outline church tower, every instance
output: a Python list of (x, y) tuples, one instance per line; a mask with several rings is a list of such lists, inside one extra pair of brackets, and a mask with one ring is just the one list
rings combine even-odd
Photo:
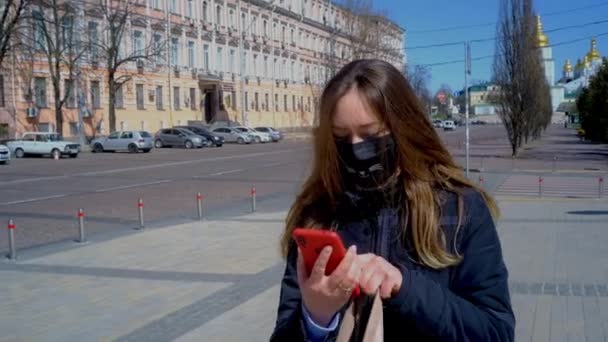
[(566, 59), (566, 61), (563, 68), (563, 79), (564, 81), (573, 79), (574, 77), (573, 69), (570, 59)]
[(541, 62), (544, 68), (546, 78), (549, 86), (555, 86), (555, 62), (552, 56), (552, 47), (549, 46), (549, 41), (543, 30), (543, 28), (540, 16), (537, 16), (536, 36), (538, 47), (541, 51)]

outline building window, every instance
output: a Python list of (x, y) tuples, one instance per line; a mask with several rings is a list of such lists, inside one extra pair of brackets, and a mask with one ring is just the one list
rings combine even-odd
[(152, 5), (154, 9), (161, 9), (161, 5), (160, 0), (152, 0)]
[(263, 110), (268, 110), (269, 108), (269, 94), (267, 93), (265, 94)]
[(241, 15), (241, 25), (240, 30), (244, 33), (247, 28), (247, 20), (246, 13), (243, 12)]
[(217, 50), (216, 66), (216, 70), (219, 72), (224, 71), (223, 64), (223, 49), (222, 47), (218, 47)]
[(161, 64), (163, 62), (163, 58), (164, 52), (161, 44), (162, 38), (161, 34), (157, 33), (154, 34), (153, 43), (153, 52), (154, 54), (153, 59), (157, 64)]
[(46, 45), (46, 41), (44, 31), (45, 33), (45, 27), (44, 16), (41, 12), (37, 11), (33, 11), (32, 14), (34, 20), (33, 27), (33, 38), (36, 51), (37, 50), (45, 50)]
[(203, 49), (203, 66), (204, 70), (208, 71), (209, 69), (209, 46), (208, 44), (204, 44)]
[(3, 75), (0, 75), (0, 107), (5, 107), (5, 91)]
[(222, 20), (222, 7), (219, 5), (217, 5), (216, 8), (216, 23), (218, 27), (222, 25), (223, 21)]
[(259, 55), (255, 54), (253, 56), (253, 64), (252, 66), (253, 76), (258, 76), (257, 64), (258, 56)]
[(188, 9), (187, 16), (191, 18), (194, 18), (194, 4), (193, 0), (187, 0), (187, 5)]
[(163, 110), (163, 87), (161, 86), (156, 86), (155, 93), (156, 110)]
[(247, 72), (248, 57), (247, 52), (245, 52), (243, 53), (245, 62), (243, 64), (243, 76), (247, 76), (248, 75)]
[(287, 112), (288, 112), (288, 95), (284, 95), (283, 103), (284, 105), (284, 111)]
[(189, 41), (188, 44), (188, 67), (193, 68), (194, 66), (194, 47), (195, 43), (193, 41)]
[(74, 89), (74, 84), (73, 80), (67, 80), (67, 78), (64, 82), (64, 86), (65, 102), (67, 108), (75, 108), (76, 106), (76, 99)]
[(208, 22), (210, 22), (208, 12), (208, 5), (207, 1), (203, 1), (202, 10), (202, 17), (203, 21)]
[(178, 110), (180, 110), (180, 88), (178, 87), (173, 87), (173, 109)]
[(279, 111), (279, 95), (277, 94), (275, 94), (274, 103), (275, 111)]
[(286, 41), (286, 27), (284, 26), (282, 26), (281, 33), (281, 41), (284, 42)]
[(257, 18), (258, 17), (254, 16), (252, 18), (252, 33), (257, 36), (258, 35)]
[(291, 42), (291, 43), (295, 43), (295, 32), (294, 28), (291, 28), (290, 34)]
[(142, 55), (144, 51), (143, 44), (143, 35), (141, 31), (134, 31), (133, 36), (133, 46), (134, 54), (137, 55)]
[(255, 111), (259, 111), (259, 96), (258, 92), (255, 92), (254, 95), (254, 99)]
[(292, 61), (291, 63), (290, 72), (291, 80), (294, 81), (295, 81), (295, 61)]
[(169, 1), (169, 9), (171, 13), (173, 13), (177, 14), (178, 12), (178, 0), (166, 0)]
[(231, 97), (232, 101), (231, 102), (233, 111), (234, 109), (235, 111), (237, 107), (236, 104), (236, 91), (232, 91), (231, 93)]
[(307, 109), (306, 109), (309, 113), (311, 110), (311, 99), (309, 95), (307, 98)]
[(176, 66), (178, 63), (178, 51), (179, 53), (178, 39), (176, 38), (172, 38), (171, 43), (171, 49), (170, 62), (172, 66)]
[(278, 34), (277, 27), (277, 23), (275, 23), (277, 22), (273, 23), (272, 35), (272, 39), (274, 40), (278, 40)]
[(46, 78), (40, 77), (36, 77), (34, 81), (34, 95), (35, 105), (39, 108), (43, 108), (47, 107), (47, 101), (46, 82)]
[(249, 92), (245, 92), (244, 96), (244, 100), (245, 104), (244, 107), (247, 112), (249, 110), (248, 93)]
[(229, 25), (233, 30), (235, 27), (235, 15), (234, 10), (230, 9), (229, 12)]
[(276, 79), (278, 75), (277, 69), (278, 59), (276, 58), (274, 58), (273, 64), (272, 75), (273, 79)]
[(196, 110), (196, 88), (190, 88), (190, 109), (192, 110)]
[(268, 56), (264, 56), (264, 61), (263, 72), (263, 76), (268, 77), (269, 68), (268, 61)]
[(264, 37), (268, 38), (268, 22), (267, 20), (263, 20), (263, 33)]
[[(117, 85), (115, 90), (115, 94), (114, 99), (115, 108), (124, 108), (124, 101), (123, 90), (122, 85)], [(99, 89), (99, 83), (97, 80), (98, 87)], [(93, 96), (93, 95), (94, 94), (90, 95)], [(100, 98), (100, 96), (97, 97)]]
[(297, 108), (296, 107), (296, 96), (294, 95), (292, 95), (292, 111), (294, 111), (295, 112)]
[(229, 65), (230, 71), (231, 73), (235, 73), (235, 50), (233, 49), (230, 50)]
[[(93, 108), (98, 109), (96, 108), (101, 108), (100, 101), (100, 82), (98, 81), (91, 81), (90, 86), (91, 104)], [(115, 104), (116, 102), (116, 95), (119, 91), (115, 91)], [(121, 97), (121, 103), (122, 101), (122, 96)], [(120, 91), (121, 94), (122, 95), (122, 91)], [(122, 103), (121, 106), (119, 107), (122, 107)]]
[(137, 84), (136, 87), (136, 101), (137, 109), (142, 110), (144, 109), (144, 88), (143, 84)]
[(96, 59), (97, 56), (98, 46), (97, 46), (99, 38), (98, 29), (98, 23), (94, 22), (89, 22), (88, 25), (88, 36), (89, 40), (88, 45), (89, 52), (91, 55), (91, 59)]
[(300, 96), (300, 98), (298, 104), (298, 110), (301, 111), (302, 111), (303, 107), (302, 109), (303, 105), (303, 96)]

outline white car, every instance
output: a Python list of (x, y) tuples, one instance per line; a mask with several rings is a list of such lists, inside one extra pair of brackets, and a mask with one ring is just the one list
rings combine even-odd
[(7, 146), (3, 145), (0, 145), (0, 164), (9, 164), (11, 159), (11, 154), (10, 150)]
[(455, 121), (447, 120), (443, 122), (443, 127), (444, 131), (455, 130), (456, 128), (456, 126), (454, 122)]
[(236, 127), (232, 127), (236, 130), (244, 134), (248, 134), (253, 137), (252, 138), (255, 143), (263, 143), (270, 142), (273, 140), (270, 134), (269, 133), (259, 132), (251, 128), (243, 126), (238, 126)]
[(61, 136), (56, 133), (34, 132), (23, 133), (22, 138), (8, 142), (7, 145), (16, 158), (21, 158), (27, 155), (49, 155), (54, 158), (58, 159), (63, 156), (68, 156), (72, 158), (76, 158), (80, 151), (80, 144), (62, 140)]
[(219, 127), (212, 130), (212, 133), (219, 136), (223, 138), (225, 142), (231, 142), (239, 144), (250, 144), (254, 138), (250, 135), (237, 130), (232, 127)]

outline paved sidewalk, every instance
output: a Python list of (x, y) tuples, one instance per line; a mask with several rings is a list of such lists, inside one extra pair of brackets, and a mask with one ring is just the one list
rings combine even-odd
[[(200, 223), (196, 222), (148, 230), (45, 255), (22, 259), (16, 263), (0, 261), (0, 341), (85, 341), (108, 340), (131, 341), (266, 341), (273, 327), (283, 266), (278, 251), (278, 238), (283, 228), (284, 210)], [(529, 200), (525, 201), (501, 201), (503, 216), (499, 226), (506, 261), (510, 271), (512, 297), (517, 316), (517, 341), (606, 341), (608, 337), (608, 200)]]

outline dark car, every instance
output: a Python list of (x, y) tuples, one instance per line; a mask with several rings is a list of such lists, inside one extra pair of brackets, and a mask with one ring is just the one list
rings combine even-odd
[(223, 146), (224, 142), (224, 138), (216, 135), (211, 132), (205, 128), (196, 126), (179, 126), (175, 128), (179, 128), (186, 129), (188, 130), (195, 133), (196, 134), (204, 137), (217, 147), (219, 147)]
[(197, 135), (189, 130), (183, 129), (169, 128), (171, 129), (162, 129), (158, 131), (155, 135), (154, 146), (157, 148), (178, 146), (183, 147), (187, 149), (195, 148), (200, 148), (206, 145), (207, 139), (203, 137)]

